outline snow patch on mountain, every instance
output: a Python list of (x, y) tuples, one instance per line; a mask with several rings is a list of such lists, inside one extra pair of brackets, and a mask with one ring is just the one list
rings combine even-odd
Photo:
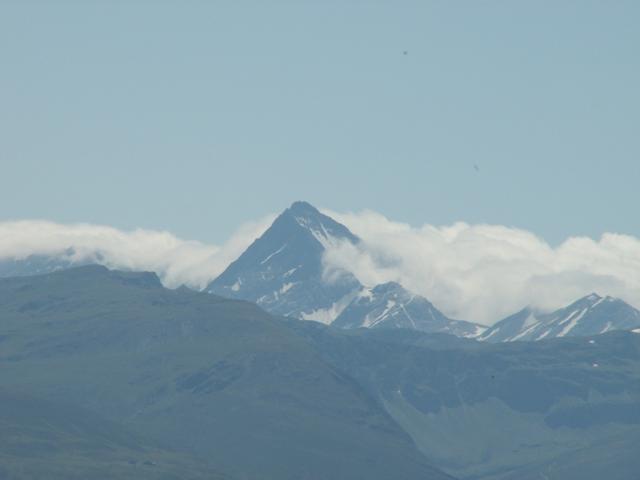
[(567, 322), (569, 322), (562, 330), (557, 336), (559, 337), (563, 337), (576, 327), (581, 318), (590, 310), (586, 308), (576, 315), (577, 311), (572, 313), (567, 319), (563, 320), (560, 324), (561, 326)]
[(632, 330), (640, 327), (640, 312), (621, 300), (610, 296), (602, 297), (596, 294), (591, 294), (568, 306), (554, 312), (546, 313), (534, 312), (530, 309), (525, 309), (500, 321), (479, 336), (479, 340), (492, 342), (511, 341), (537, 341), (550, 338), (559, 338), (567, 336), (585, 336), (602, 334), (614, 330)]
[(354, 291), (347, 294), (327, 308), (322, 308), (307, 312), (302, 312), (299, 317), (303, 320), (316, 321), (327, 325), (332, 324), (335, 320), (353, 300), (357, 296), (358, 292)]
[(274, 252), (270, 254), (263, 260), (259, 263), (262, 265), (268, 262), (272, 258), (276, 255), (283, 251), (286, 247), (287, 245), (286, 243), (279, 248), (279, 249)]
[(289, 283), (284, 283), (280, 289), (279, 292), (280, 295), (284, 294), (290, 290), (296, 283), (294, 282), (287, 282)]
[(352, 301), (334, 321), (334, 325), (343, 328), (404, 328), (431, 332), (448, 333), (463, 337), (474, 337), (483, 332), (485, 327), (469, 322), (449, 319), (426, 299), (407, 290), (399, 284), (393, 281), (373, 287), (363, 287), (357, 294)]
[(376, 325), (385, 320), (389, 316), (389, 312), (395, 307), (396, 303), (394, 300), (387, 300), (384, 310), (378, 315), (375, 318), (371, 319), (371, 315), (369, 314), (366, 315), (362, 323), (362, 326), (367, 328), (376, 326)]
[(373, 286), (363, 286), (349, 270), (330, 266), (325, 257), (338, 246), (356, 245), (361, 241), (343, 225), (304, 202), (295, 202), (276, 219), (271, 226), (235, 261), (206, 288), (208, 292), (255, 302), (270, 313), (329, 324), (344, 328), (403, 328), (473, 337), (482, 333), (485, 327), (469, 322), (449, 319), (426, 299), (407, 290), (397, 283), (389, 282)]
[(467, 332), (461, 332), (458, 336), (465, 338), (475, 339), (476, 338), (483, 334), (488, 328), (488, 327), (483, 325), (477, 324), (473, 324), (472, 328)]

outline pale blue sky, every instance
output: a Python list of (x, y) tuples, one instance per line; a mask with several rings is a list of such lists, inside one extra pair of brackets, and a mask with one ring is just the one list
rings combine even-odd
[(42, 218), (63, 222), (87, 221), (120, 227), (167, 229), (185, 238), (221, 242), (242, 222), (281, 210), (298, 198), (338, 211), (372, 208), (395, 220), (412, 223), (488, 222), (527, 228), (555, 243), (572, 233), (597, 236), (605, 230), (640, 235), (638, 216), (640, 169), (640, 1), (602, 1), (280, 2), (0, 2), (0, 219)]

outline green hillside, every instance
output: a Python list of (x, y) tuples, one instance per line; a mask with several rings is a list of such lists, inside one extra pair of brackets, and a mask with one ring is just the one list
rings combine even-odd
[(440, 479), (446, 476), (429, 465), (408, 436), (358, 383), (321, 359), (306, 340), (250, 303), (226, 300), (213, 295), (163, 289), (155, 275), (115, 272), (99, 267), (83, 267), (53, 274), (0, 281), (0, 361), (3, 365), (2, 384), (9, 391), (24, 391), (48, 400), (79, 406), (174, 449), (184, 450), (201, 457), (217, 469), (238, 478), (265, 479)]
[(327, 361), (354, 377), (385, 406), (386, 410), (411, 436), (418, 447), (431, 462), (459, 478), (477, 480), (547, 478), (560, 480), (598, 478), (593, 472), (609, 472), (611, 478), (633, 480), (628, 473), (638, 464), (632, 452), (640, 435), (640, 335), (624, 332), (614, 332), (596, 337), (557, 339), (535, 343), (525, 342), (491, 345), (440, 335), (428, 335), (407, 331), (374, 331), (363, 329), (346, 333), (318, 325), (290, 322), (290, 326), (316, 345)]
[(105, 420), (93, 412), (89, 412), (76, 406), (47, 401), (22, 394), (0, 391), (0, 478), (7, 479), (77, 480), (84, 479), (179, 480), (183, 479), (204, 480), (221, 480), (228, 478), (211, 469), (191, 455), (162, 448), (156, 443), (132, 433), (116, 423)]

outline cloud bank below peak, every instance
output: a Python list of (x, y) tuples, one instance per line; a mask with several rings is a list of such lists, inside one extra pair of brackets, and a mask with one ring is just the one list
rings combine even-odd
[(339, 244), (326, 253), (324, 260), (328, 270), (343, 268), (351, 270), (363, 284), (373, 285), (388, 281), (396, 281), (413, 291), (426, 297), (449, 316), (490, 324), (528, 305), (545, 310), (556, 309), (592, 292), (619, 297), (633, 305), (640, 305), (640, 238), (606, 232), (597, 240), (586, 237), (571, 237), (555, 248), (541, 238), (526, 230), (496, 225), (471, 225), (461, 222), (448, 226), (427, 225), (416, 227), (393, 221), (373, 211), (344, 214), (325, 210), (324, 213), (347, 225), (362, 241), (361, 245)]
[(273, 221), (274, 215), (269, 215), (257, 221), (244, 224), (222, 245), (210, 245), (195, 241), (183, 240), (168, 232), (142, 229), (124, 231), (108, 226), (89, 224), (61, 224), (48, 221), (30, 220), (0, 222), (0, 260), (21, 260), (33, 255), (63, 257), (72, 263), (97, 262), (114, 269), (156, 272), (167, 287), (173, 288), (184, 285), (194, 288), (203, 288), (245, 250), (253, 240), (264, 232)]
[[(570, 237), (556, 248), (527, 230), (495, 225), (471, 225), (461, 222), (446, 226), (425, 225), (417, 227), (393, 221), (376, 212), (343, 213), (321, 210), (345, 225), (363, 241), (356, 245), (346, 242), (330, 246), (323, 259), (328, 276), (337, 271), (349, 270), (367, 287), (393, 280), (427, 298), (450, 317), (490, 324), (528, 305), (545, 310), (556, 309), (592, 292), (619, 297), (637, 307), (640, 303), (640, 239), (633, 236), (607, 233), (596, 239), (585, 237)], [(222, 246), (181, 239), (166, 231), (143, 230), (123, 231), (112, 227), (88, 224), (64, 224), (32, 220), (0, 222), (0, 260), (23, 259), (31, 255), (64, 256), (77, 263), (97, 260), (109, 268), (156, 271), (166, 286), (173, 288), (184, 284), (194, 288), (203, 288), (216, 277), (268, 228), (276, 216), (270, 215), (256, 221), (243, 224)]]

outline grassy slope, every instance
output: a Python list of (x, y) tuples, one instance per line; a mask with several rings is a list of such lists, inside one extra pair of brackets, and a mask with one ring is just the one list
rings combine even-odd
[[(566, 474), (571, 468), (579, 472), (580, 464), (595, 452), (602, 452), (599, 458), (616, 458), (625, 442), (605, 443), (603, 438), (620, 438), (640, 432), (640, 336), (622, 332), (591, 338), (553, 340), (549, 342), (488, 345), (457, 339), (404, 332), (355, 331), (346, 333), (311, 325), (291, 324), (324, 352), (328, 361), (354, 376), (385, 404), (387, 410), (408, 433), (431, 462), (461, 478), (476, 479), (517, 479), (521, 475), (545, 471), (552, 461), (558, 470), (561, 455)], [(633, 459), (629, 455), (620, 457), (620, 462), (601, 462), (612, 472), (627, 473)], [(576, 451), (589, 452), (581, 457)]]
[(446, 477), (428, 465), (408, 437), (357, 383), (320, 359), (306, 341), (250, 303), (224, 300), (212, 295), (162, 289), (153, 274), (127, 274), (96, 267), (86, 267), (48, 275), (0, 281), (0, 357), (3, 385), (56, 401), (77, 404), (175, 448), (184, 449), (206, 458), (213, 466), (238, 478), (369, 479), (438, 479)]
[(598, 439), (590, 446), (556, 456), (552, 460), (531, 465), (514, 472), (494, 477), (497, 480), (603, 480), (632, 480), (638, 477), (640, 470), (640, 432), (637, 428), (630, 431)]
[(227, 478), (208, 467), (202, 462), (186, 454), (165, 449), (128, 431), (117, 424), (102, 419), (96, 414), (77, 407), (44, 400), (13, 392), (0, 391), (0, 479), (40, 479), (55, 480), (88, 479), (171, 479), (214, 480)]

